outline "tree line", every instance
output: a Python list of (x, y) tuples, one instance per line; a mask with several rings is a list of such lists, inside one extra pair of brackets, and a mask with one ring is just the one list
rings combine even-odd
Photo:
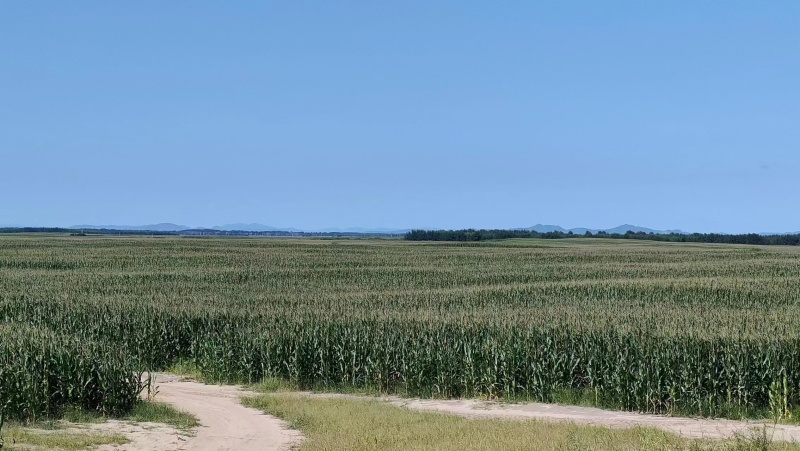
[(461, 230), (413, 230), (407, 233), (404, 238), (411, 241), (481, 241), (517, 238), (561, 239), (579, 237), (647, 240), (667, 242), (698, 243), (742, 244), (759, 245), (800, 245), (800, 234), (770, 235), (762, 235), (753, 233), (745, 234), (697, 233), (686, 234), (676, 233), (663, 234), (628, 231), (624, 234), (599, 232), (595, 233), (588, 231), (582, 235), (577, 235), (570, 232), (540, 232), (525, 230), (484, 229), (463, 229)]

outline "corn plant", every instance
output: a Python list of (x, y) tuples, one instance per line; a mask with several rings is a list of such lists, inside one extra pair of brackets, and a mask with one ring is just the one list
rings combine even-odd
[(685, 245), (601, 240), (516, 240), (475, 243), (413, 243), (389, 240), (330, 240), (16, 237), (0, 237), (0, 403), (8, 403), (7, 416), (29, 418), (56, 415), (64, 405), (78, 405), (105, 413), (125, 411), (148, 384), (140, 379), (144, 370), (162, 370), (179, 361), (191, 361), (209, 381), (256, 382), (266, 378), (284, 378), (303, 388), (369, 387), (384, 393), (429, 397), (472, 397), (548, 401), (574, 401), (643, 412), (729, 416), (777, 413), (785, 420), (800, 400), (800, 249)]

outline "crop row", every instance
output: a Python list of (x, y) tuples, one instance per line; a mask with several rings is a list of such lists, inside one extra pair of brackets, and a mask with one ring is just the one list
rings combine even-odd
[[(409, 396), (478, 397), (580, 402), (639, 411), (732, 416), (771, 413), (782, 417), (800, 405), (800, 254), (793, 249), (778, 249), (573, 240), (467, 244), (361, 241), (99, 238), (0, 238), (0, 322), (6, 330), (0, 354), (16, 375), (0, 381), (13, 381), (46, 367), (47, 380), (13, 396), (16, 416), (48, 415), (68, 403), (106, 412), (125, 410), (134, 396), (140, 371), (165, 369), (180, 360), (192, 361), (209, 380), (253, 383), (267, 377), (287, 378), (306, 388), (366, 387)], [(75, 398), (63, 397), (58, 380), (105, 381), (92, 392), (73, 391)], [(97, 402), (97, 393), (114, 395)], [(10, 399), (5, 388), (0, 403)]]

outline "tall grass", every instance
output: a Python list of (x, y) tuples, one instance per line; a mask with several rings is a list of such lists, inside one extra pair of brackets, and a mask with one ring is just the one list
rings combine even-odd
[(67, 407), (76, 406), (105, 415), (113, 415), (126, 412), (133, 406), (146, 383), (131, 358), (125, 351), (105, 343), (84, 340), (41, 328), (12, 324), (0, 325), (0, 415), (4, 418), (31, 420), (60, 413)]

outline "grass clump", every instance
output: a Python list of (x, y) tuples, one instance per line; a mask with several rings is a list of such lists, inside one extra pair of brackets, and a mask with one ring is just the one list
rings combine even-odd
[(114, 434), (55, 430), (53, 431), (31, 429), (17, 426), (11, 426), (3, 429), (0, 444), (3, 451), (12, 450), (64, 450), (68, 451), (75, 450), (82, 450), (92, 447), (103, 445), (123, 445), (130, 441), (121, 434)]
[[(94, 446), (110, 444), (115, 445), (127, 444), (129, 440), (124, 435), (86, 431), (75, 431), (74, 428), (89, 424), (101, 423), (113, 418), (80, 408), (71, 407), (64, 410), (60, 419), (49, 419), (26, 423), (14, 422), (3, 424), (0, 417), (0, 450), (34, 450), (38, 449), (69, 450), (87, 449)], [(187, 430), (199, 426), (199, 422), (193, 415), (180, 411), (165, 403), (149, 401), (136, 403), (129, 414), (115, 418), (127, 421), (136, 422), (163, 423), (182, 430)]]
[(193, 361), (186, 359), (181, 359), (176, 362), (167, 368), (165, 372), (181, 376), (185, 378), (195, 380), (199, 382), (206, 382), (200, 369)]
[(135, 422), (143, 422), (162, 423), (170, 425), (183, 430), (190, 429), (199, 426), (197, 418), (190, 414), (176, 409), (169, 405), (161, 402), (148, 401), (136, 404), (130, 414), (123, 419)]
[(259, 392), (265, 393), (286, 392), (299, 390), (298, 385), (285, 379), (277, 378), (265, 378), (260, 382), (249, 386), (250, 389)]

